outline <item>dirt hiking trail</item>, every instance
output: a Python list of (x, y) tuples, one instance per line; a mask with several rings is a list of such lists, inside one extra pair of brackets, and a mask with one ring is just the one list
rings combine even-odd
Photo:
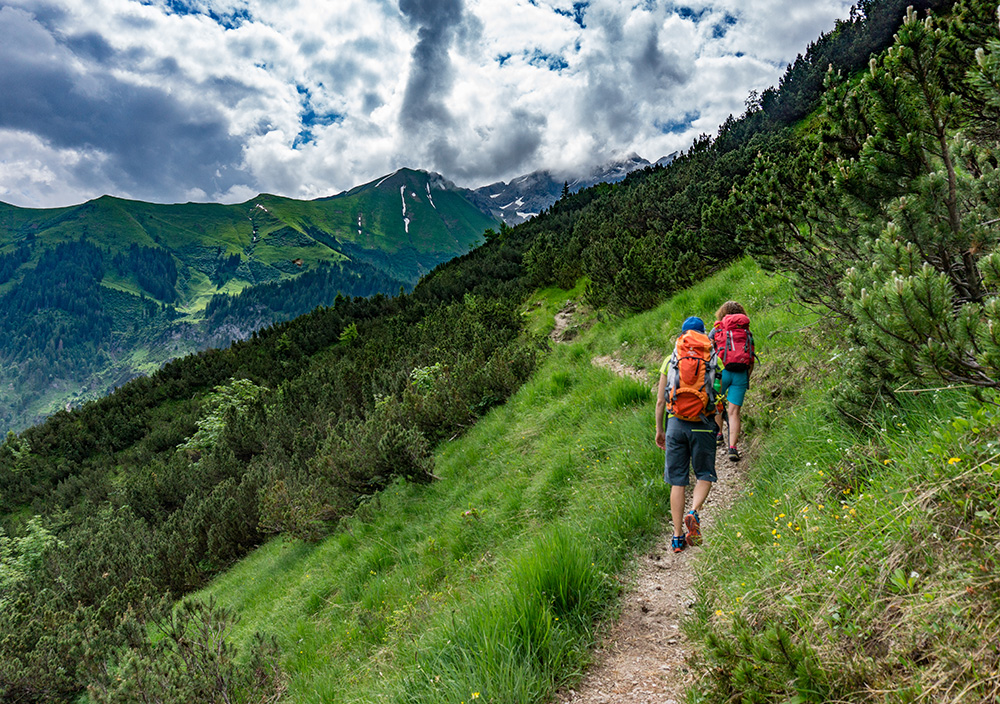
[[(701, 547), (693, 547), (675, 555), (670, 548), (672, 529), (668, 517), (663, 533), (654, 546), (639, 558), (623, 599), (621, 614), (617, 621), (606, 625), (594, 653), (594, 660), (582, 680), (573, 687), (560, 691), (554, 700), (559, 704), (682, 704), (686, 688), (695, 682), (697, 674), (689, 670), (686, 660), (690, 648), (680, 626), (685, 613), (693, 604), (694, 563), (698, 558)], [(711, 539), (716, 519), (732, 505), (748, 469), (746, 458), (737, 463), (729, 462), (726, 447), (717, 450), (716, 468), (718, 479), (701, 511), (701, 524), (706, 541)], [(623, 364), (612, 356), (593, 358), (593, 364), (642, 381), (650, 381), (649, 373)]]

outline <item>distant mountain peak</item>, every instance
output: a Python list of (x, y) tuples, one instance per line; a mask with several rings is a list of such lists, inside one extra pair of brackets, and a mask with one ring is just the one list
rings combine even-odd
[[(465, 191), (466, 196), (486, 214), (512, 225), (519, 224), (549, 208), (561, 197), (564, 185), (568, 185), (571, 193), (601, 183), (615, 183), (621, 181), (631, 172), (651, 166), (650, 162), (633, 152), (605, 164), (593, 167), (588, 173), (576, 175), (568, 174), (555, 175), (551, 170), (539, 170), (513, 178), (509, 183), (500, 181), (475, 189)], [(675, 153), (659, 158), (655, 165), (666, 166), (678, 155)]]

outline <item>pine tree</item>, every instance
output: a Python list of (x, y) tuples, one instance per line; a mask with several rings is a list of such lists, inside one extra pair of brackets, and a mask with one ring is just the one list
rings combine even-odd
[[(1000, 324), (997, 292), (1000, 285), (998, 145), (979, 127), (983, 111), (969, 106), (1000, 104), (996, 88), (1000, 80), (1000, 40), (978, 53), (977, 66), (955, 66), (956, 57), (970, 56), (959, 43), (961, 33), (930, 18), (922, 19), (910, 8), (893, 46), (853, 85), (830, 73), (822, 111), (823, 125), (812, 156), (786, 157), (761, 155), (757, 173), (731, 195), (724, 211), (747, 215), (743, 234), (774, 268), (794, 271), (804, 299), (826, 306), (850, 322), (865, 357), (853, 365), (869, 375), (899, 379), (921, 377), (985, 387), (1000, 387), (1000, 349), (993, 328)], [(968, 80), (955, 79), (971, 68)]]
[[(983, 261), (984, 254), (995, 252), (1000, 239), (996, 226), (999, 180), (996, 168), (996, 146), (977, 145), (955, 129), (966, 114), (962, 98), (949, 85), (947, 56), (954, 53), (953, 37), (929, 19), (921, 21), (910, 11), (894, 46), (880, 65), (873, 63), (870, 79), (865, 81), (874, 129), (857, 160), (860, 169), (876, 167), (883, 174), (914, 172), (902, 193), (887, 203), (887, 221), (878, 238), (865, 244), (863, 262), (848, 270), (843, 286), (869, 349), (899, 375), (939, 377), (945, 381), (992, 387), (1000, 386), (1000, 368), (989, 361), (997, 356), (992, 331), (997, 303), (990, 273), (996, 254)], [(978, 70), (996, 76), (994, 67), (982, 57)]]

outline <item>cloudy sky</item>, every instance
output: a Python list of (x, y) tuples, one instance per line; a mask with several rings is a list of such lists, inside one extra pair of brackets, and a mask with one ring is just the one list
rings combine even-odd
[(697, 134), (710, 133), (731, 113), (741, 114), (748, 91), (776, 84), (786, 65), (816, 37), (850, 12), (851, 0), (589, 0), (4, 0), (0, 0), (0, 200), (20, 206), (49, 207), (78, 203), (103, 194), (160, 202), (207, 201), (240, 202), (264, 191), (303, 199), (331, 195), (405, 166), (440, 172), (460, 185), (475, 187), (545, 167), (563, 176), (632, 152), (651, 160), (688, 146)]

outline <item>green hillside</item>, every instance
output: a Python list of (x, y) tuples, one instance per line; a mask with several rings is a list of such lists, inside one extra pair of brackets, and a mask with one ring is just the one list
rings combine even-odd
[[(693, 553), (697, 598), (684, 623), (691, 639), (692, 702), (992, 702), (997, 700), (1000, 508), (996, 487), (1000, 366), (1000, 214), (997, 209), (1000, 43), (995, 4), (961, 0), (906, 12), (895, 2), (868, 2), (813, 45), (774, 88), (669, 165), (571, 195), (524, 225), (488, 233), (484, 244), (433, 269), (408, 294), (346, 297), (230, 346), (183, 357), (99, 400), (57, 414), (0, 444), (0, 699), (19, 702), (268, 701), (542, 702), (579, 676), (602, 621), (613, 616), (632, 557), (661, 533), (666, 515), (661, 456), (653, 447), (651, 378), (683, 319), (735, 298), (750, 312), (762, 359), (749, 392), (743, 448), (750, 468), (744, 493)], [(40, 282), (1, 308), (6, 326), (47, 300), (52, 310), (34, 323), (93, 347), (122, 328), (92, 302), (106, 270), (102, 253), (89, 242), (67, 241), (61, 271), (43, 252), (31, 272)], [(212, 300), (206, 316), (248, 316), (287, 292), (278, 281), (251, 289), (267, 296)], [(167, 259), (134, 249), (118, 263), (154, 287), (173, 274)], [(552, 345), (544, 335), (568, 299), (580, 310), (565, 344)], [(593, 365), (596, 355), (654, 372), (640, 384)], [(20, 272), (33, 251), (14, 247), (0, 269)], [(388, 180), (378, 184), (403, 202), (421, 191)], [(172, 308), (150, 304), (143, 334)], [(26, 332), (16, 336), (29, 354), (45, 354)], [(91, 315), (83, 327), (58, 311)]]
[[(580, 318), (587, 330), (573, 342), (555, 348), (527, 383), (502, 407), (485, 416), (467, 435), (441, 446), (435, 456), (436, 481), (427, 485), (398, 483), (385, 490), (324, 541), (308, 545), (278, 538), (260, 548), (196, 596), (240, 615), (230, 635), (242, 652), (256, 631), (277, 637), (291, 702), (421, 701), (434, 702), (468, 701), (475, 691), (484, 702), (544, 701), (579, 670), (601, 619), (611, 616), (622, 586), (619, 577), (634, 555), (662, 533), (670, 494), (662, 479), (663, 456), (653, 443), (653, 388), (664, 351), (688, 314), (708, 316), (730, 295), (745, 301), (753, 311), (755, 331), (760, 338), (799, 322), (800, 311), (788, 312), (791, 288), (745, 261), (650, 312), (604, 324)], [(649, 380), (640, 384), (591, 363), (592, 358), (610, 354), (646, 371)], [(767, 358), (780, 365), (793, 341), (786, 336), (784, 344), (768, 345)], [(527, 304), (539, 324), (552, 327), (552, 310)], [(798, 349), (803, 363), (822, 357), (817, 349)], [(798, 389), (788, 389), (785, 402), (795, 401)], [(757, 411), (747, 419), (758, 426), (763, 420)], [(568, 292), (551, 290), (562, 305)]]
[[(653, 400), (649, 392), (662, 354), (687, 314), (707, 316), (728, 296), (746, 303), (763, 357), (744, 415), (750, 445), (751, 480), (731, 514), (719, 516), (698, 559), (697, 604), (685, 623), (696, 645), (690, 667), (707, 674), (691, 692), (691, 701), (903, 702), (929, 692), (936, 702), (990, 702), (996, 698), (998, 571), (993, 545), (1000, 536), (996, 484), (1000, 413), (964, 391), (930, 393), (878, 408), (864, 428), (845, 423), (828, 401), (839, 376), (834, 334), (793, 301), (789, 285), (745, 261), (645, 314), (591, 326), (580, 338), (555, 350), (520, 391), (463, 437), (441, 447), (434, 458), (438, 481), (428, 485), (399, 482), (381, 493), (325, 540), (314, 544), (275, 538), (193, 597), (233, 614), (226, 638), (245, 654), (257, 632), (275, 638), (290, 702), (448, 701), (548, 701), (556, 689), (576, 681), (603, 619), (612, 618), (630, 560), (669, 529), (668, 493), (662, 481), (662, 455), (652, 443)], [(590, 361), (609, 354), (650, 373), (646, 385), (620, 378)]]
[[(482, 242), (483, 232), (494, 224), (439, 176), (403, 169), (390, 176), (333, 197), (307, 202), (263, 194), (239, 205), (195, 204), (160, 205), (105, 197), (71, 208), (32, 210), (0, 204), (0, 299), (5, 307), (19, 307), (19, 315), (5, 326), (0, 353), (0, 429), (22, 429), (61, 408), (103, 395), (125, 380), (154, 371), (171, 358), (246, 337), (257, 329), (334, 302), (336, 296), (393, 295), (411, 286), (432, 268)], [(92, 245), (87, 256), (100, 258), (99, 268), (77, 281), (70, 261), (82, 242)], [(65, 296), (53, 296), (53, 286), (67, 289)], [(86, 299), (86, 308), (74, 304)]]

